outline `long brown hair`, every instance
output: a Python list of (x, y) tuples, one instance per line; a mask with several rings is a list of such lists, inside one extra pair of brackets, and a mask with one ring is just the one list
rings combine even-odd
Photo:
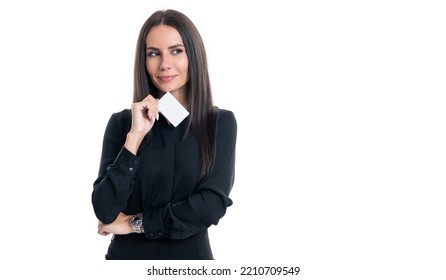
[(191, 129), (196, 136), (201, 149), (202, 165), (200, 179), (206, 177), (210, 172), (215, 159), (216, 149), (216, 113), (213, 103), (207, 63), (207, 58), (205, 48), (199, 32), (196, 27), (190, 19), (182, 13), (175, 10), (168, 9), (157, 11), (148, 18), (141, 28), (137, 42), (134, 73), (134, 89), (133, 102), (138, 102), (142, 100), (150, 93), (156, 98), (160, 98), (159, 90), (154, 85), (146, 69), (146, 37), (152, 27), (162, 25), (170, 26), (176, 29), (179, 33), (182, 39), (189, 62), (188, 71), (189, 80), (186, 86), (186, 96), (190, 111), (185, 137)]

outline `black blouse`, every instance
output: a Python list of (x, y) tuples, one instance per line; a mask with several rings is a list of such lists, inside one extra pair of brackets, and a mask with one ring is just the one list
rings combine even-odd
[(144, 234), (115, 235), (112, 239), (106, 258), (113, 259), (213, 259), (207, 235), (207, 228), (218, 223), (219, 219), (223, 217), (228, 206), (233, 205), (229, 196), (234, 180), (237, 125), (234, 115), (231, 111), (218, 109), (217, 126), (217, 144), (216, 159), (210, 175), (199, 182), (201, 167), (201, 154), (197, 139), (191, 130), (184, 139), (187, 119), (176, 127), (171, 126), (160, 113), (160, 119), (154, 125), (149, 136), (141, 144), (136, 156), (123, 146), (131, 126), (131, 111), (126, 109), (111, 116), (105, 131), (98, 178), (95, 180), (92, 195), (92, 203), (97, 218), (104, 223), (112, 223), (120, 212), (127, 214), (143, 213)]

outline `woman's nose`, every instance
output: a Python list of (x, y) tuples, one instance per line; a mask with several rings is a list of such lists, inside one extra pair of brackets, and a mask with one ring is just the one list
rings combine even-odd
[(162, 55), (162, 60), (160, 65), (160, 69), (162, 70), (166, 70), (171, 68), (170, 62), (170, 58), (168, 56), (164, 55), (163, 57)]

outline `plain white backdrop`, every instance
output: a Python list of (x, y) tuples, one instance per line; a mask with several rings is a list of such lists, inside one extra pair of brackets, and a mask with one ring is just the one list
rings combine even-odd
[(2, 272), (10, 279), (26, 279), (56, 276), (71, 279), (94, 277), (146, 279), (145, 270), (154, 263), (160, 266), (184, 266), (184, 262), (104, 262), (104, 256), (110, 239), (96, 234), (97, 223), (90, 201), (92, 186), (98, 171), (103, 133), (110, 114), (131, 106), (134, 51), (139, 29), (148, 16), (157, 9), (175, 8), (187, 14), (200, 30), (207, 49), (215, 105), (234, 111), (238, 122), (236, 179), (232, 194), (234, 202), (218, 225), (210, 229), (210, 237), (216, 261), (204, 265), (234, 268), (242, 266), (300, 266), (302, 272), (296, 279), (444, 279), (446, 256), (445, 195), (446, 171), (446, 82), (446, 11), (439, 1), (285, 1), (43, 1), (2, 1), (0, 5), (0, 97), (2, 165), (0, 208), (3, 216), (0, 242), (3, 259)]

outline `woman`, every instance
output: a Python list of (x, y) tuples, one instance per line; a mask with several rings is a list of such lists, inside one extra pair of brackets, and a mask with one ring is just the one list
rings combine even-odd
[[(113, 234), (105, 259), (214, 259), (208, 237), (208, 227), (217, 224), (232, 203), (229, 196), (234, 180), (236, 139), (237, 129), (236, 119), (231, 111), (220, 109), (213, 105), (205, 50), (200, 34), (192, 22), (183, 14), (174, 10), (164, 10), (153, 13), (142, 26), (137, 43), (135, 63), (133, 104), (131, 108), (112, 114), (105, 131), (98, 178), (94, 182), (92, 202), (96, 216), (99, 220), (98, 233), (104, 235)], [(169, 91), (190, 114), (175, 128), (159, 110), (158, 100)]]

